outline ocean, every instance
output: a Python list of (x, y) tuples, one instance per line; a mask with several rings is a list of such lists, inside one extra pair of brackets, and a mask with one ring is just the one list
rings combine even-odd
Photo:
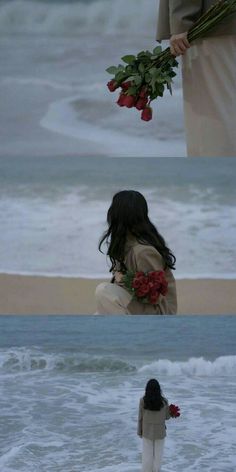
[(116, 104), (117, 94), (109, 94), (106, 84), (111, 77), (105, 70), (108, 66), (118, 64), (122, 56), (128, 53), (137, 53), (143, 49), (151, 49), (156, 46), (155, 35), (157, 16), (157, 3), (149, 0), (96, 0), (90, 1), (0, 0), (0, 61), (2, 65), (0, 75), (1, 108), (0, 112), (1, 146), (1, 156), (47, 156), (62, 155), (123, 157), (170, 156), (184, 156), (186, 152), (184, 139), (181, 82), (180, 72), (175, 80), (173, 97), (166, 93), (165, 98), (154, 105), (154, 121), (147, 123), (141, 122), (139, 114), (133, 110), (120, 109)]
[(0, 403), (1, 407), (0, 470), (6, 472), (135, 472), (141, 471), (141, 441), (136, 435), (139, 398), (143, 395), (146, 382), (154, 377), (159, 379), (164, 393), (170, 402), (178, 404), (181, 409), (181, 418), (167, 422), (167, 435), (162, 472), (234, 472), (236, 467), (235, 440), (236, 428), (234, 416), (236, 388), (236, 318), (231, 316), (211, 317), (137, 317), (133, 318), (88, 316), (8, 317), (1, 316), (0, 321)]
[(177, 278), (202, 278), (206, 277), (219, 278), (236, 278), (235, 264), (236, 256), (235, 239), (236, 217), (236, 159), (217, 159), (217, 165), (210, 159), (200, 159), (197, 166), (195, 160), (180, 159), (86, 158), (64, 156), (44, 157), (21, 157), (0, 158), (0, 272), (5, 273), (70, 276), (91, 278), (109, 276), (109, 264), (105, 255), (98, 252), (98, 241), (106, 227), (106, 214), (114, 193), (123, 189), (135, 189), (142, 192), (148, 201), (151, 219), (165, 238), (177, 259), (175, 274)]

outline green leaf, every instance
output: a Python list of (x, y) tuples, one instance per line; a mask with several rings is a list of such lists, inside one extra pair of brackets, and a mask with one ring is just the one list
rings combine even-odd
[(126, 67), (126, 71), (128, 74), (132, 74), (133, 72), (133, 67), (129, 65), (127, 66)]
[(145, 67), (143, 63), (140, 63), (138, 68), (140, 73), (143, 74), (145, 73)]
[(132, 55), (127, 55), (122, 57), (123, 62), (128, 63), (126, 64), (131, 64), (136, 60), (136, 56)]
[(137, 56), (138, 58), (142, 56), (146, 55), (145, 51), (140, 51)]
[(159, 84), (158, 86), (158, 90), (160, 94), (162, 93), (163, 95), (165, 88), (163, 84)]
[(153, 54), (156, 55), (160, 55), (158, 54), (162, 52), (162, 47), (160, 46), (158, 46), (153, 49)]
[(118, 72), (118, 68), (114, 66), (110, 66), (112, 67), (108, 67), (106, 70), (106, 72), (108, 72), (110, 74), (114, 75)]
[(140, 75), (135, 75), (137, 76), (134, 76), (134, 81), (136, 85), (140, 85), (142, 82), (142, 77), (138, 76)]
[(135, 87), (130, 87), (127, 92), (128, 97), (130, 95), (136, 95), (137, 93), (137, 88)]

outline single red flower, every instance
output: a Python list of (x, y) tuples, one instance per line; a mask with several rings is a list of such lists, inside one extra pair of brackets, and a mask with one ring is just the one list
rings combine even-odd
[(147, 89), (146, 87), (142, 87), (142, 88), (139, 94), (140, 98), (146, 98), (148, 96)]
[(136, 99), (136, 97), (132, 95), (125, 95), (125, 97), (123, 101), (125, 107), (126, 106), (127, 108), (131, 108), (135, 105)]
[(132, 283), (132, 287), (135, 288), (139, 288), (141, 283), (139, 279), (140, 278), (135, 278)]
[(148, 282), (148, 278), (144, 275), (140, 275), (139, 278), (140, 283), (144, 285), (146, 285)]
[(125, 106), (124, 101), (126, 97), (127, 96), (123, 93), (121, 93), (117, 101), (117, 104), (121, 107)]
[(152, 108), (148, 106), (146, 106), (143, 110), (141, 115), (141, 119), (145, 121), (149, 121), (152, 120)]
[(142, 284), (139, 288), (137, 292), (137, 294), (139, 297), (143, 297), (143, 296), (147, 295), (147, 294), (149, 291), (149, 289), (147, 285), (146, 284)]
[(130, 81), (126, 81), (128, 82), (124, 82), (121, 84), (121, 88), (125, 91), (126, 91), (132, 86), (132, 82)]
[(136, 104), (136, 109), (140, 110), (144, 110), (144, 109), (146, 106), (148, 102), (148, 98), (144, 98), (146, 97), (142, 98), (139, 98)]
[(114, 79), (110, 81), (107, 84), (107, 86), (110, 92), (114, 92), (119, 86), (117, 82)]
[(149, 281), (148, 284), (149, 289), (151, 292), (154, 288), (155, 291), (155, 284), (153, 282)]

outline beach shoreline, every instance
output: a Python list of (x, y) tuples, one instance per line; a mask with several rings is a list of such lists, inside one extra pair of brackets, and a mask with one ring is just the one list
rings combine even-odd
[[(95, 298), (94, 294), (96, 286), (106, 279), (93, 279), (51, 276), (51, 277), (43, 276), (0, 274), (0, 315), (62, 315), (66, 314), (71, 315), (90, 315), (96, 312)], [(180, 279), (176, 281), (177, 285), (178, 301), (178, 314), (183, 315), (231, 315), (236, 314), (236, 279), (208, 279)]]

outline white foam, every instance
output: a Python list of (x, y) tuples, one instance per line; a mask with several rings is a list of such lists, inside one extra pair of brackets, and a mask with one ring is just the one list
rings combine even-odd
[(131, 31), (139, 35), (141, 31), (154, 31), (155, 27), (157, 11), (157, 4), (151, 0), (139, 0), (137, 13), (137, 0), (112, 0), (99, 0), (91, 2), (74, 2), (64, 3), (42, 2), (26, 0), (12, 0), (10, 1), (2, 2), (0, 12), (0, 24), (1, 32), (9, 34), (16, 33), (27, 33), (34, 34), (45, 33), (50, 35), (55, 34), (75, 35), (84, 31), (90, 30), (94, 32), (111, 33), (116, 32), (120, 34), (126, 31)]
[[(0, 211), (3, 230), (0, 234), (0, 272), (12, 274), (97, 278), (110, 278), (109, 269), (109, 263), (104, 255), (98, 251), (98, 241), (106, 227), (105, 219), (111, 196), (113, 192), (105, 189), (101, 198), (91, 196), (90, 190), (81, 186), (79, 188), (62, 192), (58, 198), (51, 201), (47, 196), (29, 197), (2, 197), (0, 204)], [(137, 188), (147, 197), (149, 203), (151, 220), (157, 225), (160, 233), (164, 235), (169, 246), (177, 257), (177, 268), (175, 275), (177, 279), (194, 278), (236, 279), (234, 263), (235, 247), (235, 232), (231, 222), (235, 220), (236, 210), (233, 206), (212, 205), (211, 200), (207, 201), (206, 197), (203, 193), (199, 202), (197, 196), (194, 203), (168, 199), (164, 196), (159, 195), (158, 190), (144, 189)], [(222, 241), (224, 241), (224, 250), (222, 253)], [(199, 258), (199, 246), (202, 250)], [(195, 237), (197, 245), (193, 243)]]
[(236, 375), (236, 356), (221, 356), (213, 361), (207, 360), (202, 357), (200, 358), (190, 358), (189, 360), (180, 362), (180, 361), (176, 362), (168, 360), (159, 360), (143, 366), (138, 370), (141, 372), (152, 371), (156, 371), (157, 374), (164, 374), (170, 376), (174, 375), (181, 376), (208, 376), (227, 376)]
[(8, 462), (16, 457), (20, 451), (22, 447), (21, 445), (19, 446), (14, 446), (12, 447), (0, 456), (0, 467), (4, 467)]
[[(51, 131), (80, 140), (86, 138), (91, 142), (99, 146), (99, 152), (110, 157), (125, 157), (130, 156), (139, 157), (143, 157), (147, 155), (150, 157), (170, 157), (170, 144), (169, 140), (158, 139), (158, 137), (153, 138), (149, 137), (148, 142), (148, 146), (145, 138), (136, 136), (134, 137), (127, 134), (128, 128), (118, 131), (108, 123), (106, 129), (99, 127), (99, 121), (92, 124), (87, 121), (83, 121), (83, 111), (84, 107), (75, 111), (73, 108), (73, 102), (78, 101), (83, 97), (80, 95), (77, 95), (55, 102), (50, 105), (46, 114), (40, 121), (41, 126)], [(186, 155), (185, 145), (181, 139), (171, 139), (171, 148), (174, 149), (174, 155), (177, 157), (182, 157)], [(134, 120), (138, 120), (136, 110), (122, 111), (129, 113), (129, 117)], [(123, 116), (124, 120), (128, 122), (128, 116)], [(114, 109), (114, 114), (121, 110)]]

